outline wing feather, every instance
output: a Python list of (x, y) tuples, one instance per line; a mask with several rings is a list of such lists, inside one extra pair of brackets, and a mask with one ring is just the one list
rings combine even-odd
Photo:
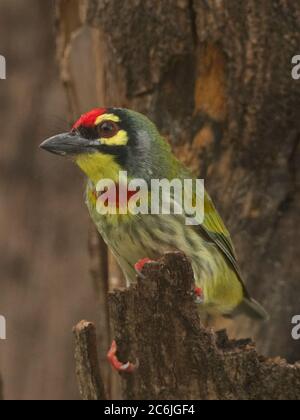
[(244, 284), (240, 270), (237, 260), (235, 249), (231, 239), (230, 234), (215, 207), (212, 200), (206, 191), (205, 196), (204, 208), (205, 212), (204, 219), (203, 223), (198, 227), (201, 231), (204, 236), (211, 241), (216, 244), (223, 254), (228, 262), (233, 268), (237, 275), (243, 286), (245, 297), (249, 296)]

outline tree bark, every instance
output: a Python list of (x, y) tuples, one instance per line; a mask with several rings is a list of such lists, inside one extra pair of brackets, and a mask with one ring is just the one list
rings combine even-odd
[[(197, 175), (205, 179), (206, 185), (233, 235), (242, 269), (252, 295), (265, 305), (271, 316), (270, 325), (254, 330), (252, 325), (229, 324), (230, 335), (250, 334), (256, 336), (259, 349), (266, 355), (280, 355), (292, 361), (299, 359), (299, 342), (293, 341), (290, 333), (292, 316), (299, 313), (299, 241), (300, 204), (299, 195), (299, 126), (300, 84), (291, 79), (291, 57), (296, 54), (300, 44), (300, 4), (291, 0), (248, 0), (243, 2), (211, 0), (133, 0), (125, 2), (121, 0), (57, 0), (57, 45), (62, 77), (69, 97), (73, 116), (94, 106), (105, 105), (126, 106), (145, 113), (156, 122), (162, 132), (171, 143), (174, 151)], [(257, 372), (262, 373), (258, 359), (253, 355)], [(229, 395), (237, 394), (234, 389)]]
[(214, 332), (203, 327), (200, 321), (198, 307), (194, 300), (194, 281), (192, 269), (186, 257), (178, 252), (165, 255), (159, 262), (145, 266), (142, 277), (138, 278), (137, 283), (126, 290), (111, 293), (109, 298), (111, 313), (115, 329), (115, 335), (118, 343), (120, 360), (134, 362), (139, 359), (139, 368), (132, 374), (122, 373), (123, 394), (125, 399), (134, 400), (168, 400), (172, 399), (227, 400), (300, 400), (300, 363), (289, 365), (282, 359), (272, 360), (259, 356), (251, 340), (230, 341), (225, 331)]
[(100, 371), (98, 354), (97, 349), (96, 330), (93, 324), (82, 320), (73, 330), (75, 339), (75, 350), (76, 372), (81, 396), (83, 400), (105, 400), (106, 398), (105, 390), (103, 380)]

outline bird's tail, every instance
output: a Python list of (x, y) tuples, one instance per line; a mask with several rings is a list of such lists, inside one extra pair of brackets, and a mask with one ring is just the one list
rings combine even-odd
[(237, 307), (231, 315), (232, 316), (234, 317), (240, 315), (245, 315), (253, 319), (260, 321), (268, 321), (269, 319), (269, 315), (266, 311), (258, 302), (253, 299), (249, 298), (245, 298), (241, 304)]

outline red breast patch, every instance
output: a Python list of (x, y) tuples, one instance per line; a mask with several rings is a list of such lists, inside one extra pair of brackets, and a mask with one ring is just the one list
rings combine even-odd
[(106, 108), (96, 108), (82, 115), (81, 116), (75, 123), (72, 128), (73, 130), (79, 128), (80, 126), (89, 127), (90, 127), (94, 126), (95, 122), (98, 117), (102, 115), (106, 112)]

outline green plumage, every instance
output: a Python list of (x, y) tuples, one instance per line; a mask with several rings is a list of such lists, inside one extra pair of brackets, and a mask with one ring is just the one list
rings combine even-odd
[[(266, 313), (255, 301), (251, 300), (243, 284), (234, 249), (229, 233), (206, 192), (205, 199), (205, 216), (203, 224), (198, 226), (187, 226), (183, 215), (150, 215), (122, 216), (114, 215), (102, 216), (97, 213), (94, 200), (90, 199), (92, 190), (96, 187), (90, 181), (88, 185), (87, 203), (91, 216), (100, 233), (115, 256), (126, 277), (128, 283), (134, 280), (136, 275), (134, 266), (137, 261), (144, 258), (157, 259), (166, 251), (179, 250), (183, 252), (190, 258), (194, 272), (196, 285), (204, 291), (204, 303), (202, 307), (207, 313), (229, 315), (245, 311), (248, 315), (259, 318), (266, 318)], [(145, 116), (129, 110), (121, 110), (121, 117), (125, 118), (131, 132), (135, 137), (127, 164), (119, 169), (126, 170), (131, 178), (144, 178), (148, 183), (152, 179), (191, 179), (191, 174), (175, 158), (165, 140), (161, 137), (156, 128)]]
[(191, 179), (192, 175), (173, 155), (169, 146), (159, 133), (156, 127), (148, 118), (136, 112), (124, 109), (114, 108), (107, 109), (99, 108), (81, 116), (70, 132), (55, 136), (45, 141), (41, 147), (48, 151), (59, 155), (71, 157), (88, 177), (86, 200), (91, 216), (101, 235), (115, 256), (129, 284), (135, 280), (136, 274), (134, 266), (140, 260), (145, 258), (156, 259), (166, 252), (176, 250), (184, 252), (192, 263), (196, 285), (202, 289), (204, 301), (200, 306), (202, 310), (210, 314), (220, 314), (230, 316), (243, 312), (255, 318), (264, 319), (268, 316), (263, 308), (249, 296), (243, 283), (232, 241), (228, 232), (209, 195), (205, 193), (204, 202), (205, 220), (198, 220), (199, 224), (191, 226), (186, 224), (186, 214), (130, 214), (125, 215), (115, 214), (101, 215), (97, 210), (97, 201), (96, 186), (101, 179), (109, 179), (118, 182), (120, 171), (126, 171), (129, 179), (143, 179), (151, 190), (151, 179), (183, 180)]

